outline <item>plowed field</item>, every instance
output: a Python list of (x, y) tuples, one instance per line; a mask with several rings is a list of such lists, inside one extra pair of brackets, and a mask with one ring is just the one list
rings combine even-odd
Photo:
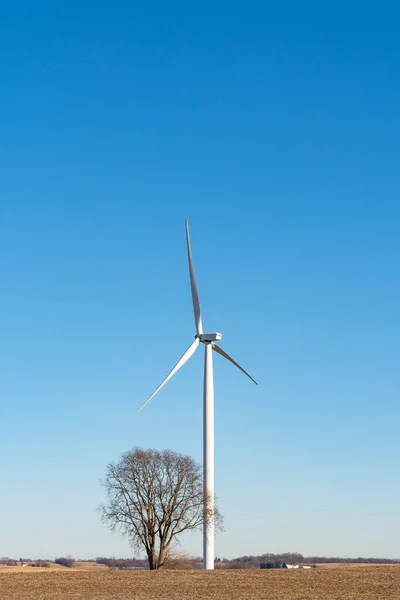
[(0, 572), (0, 600), (7, 600), (207, 600), (384, 600), (400, 600), (400, 566), (369, 566), (360, 568), (352, 567), (290, 571), (282, 570), (219, 570), (213, 572), (193, 571), (166, 571), (155, 572), (143, 571), (129, 572), (111, 571), (89, 572), (76, 570), (29, 572), (14, 571)]

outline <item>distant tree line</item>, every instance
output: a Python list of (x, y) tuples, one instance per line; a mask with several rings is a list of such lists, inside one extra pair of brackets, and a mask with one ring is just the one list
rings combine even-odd
[[(365, 557), (350, 558), (344, 557), (304, 556), (299, 553), (291, 552), (280, 554), (267, 553), (260, 555), (247, 555), (231, 559), (216, 557), (215, 562), (216, 569), (229, 569), (269, 569), (284, 568), (288, 565), (314, 565), (318, 563), (342, 563), (357, 564), (361, 563), (374, 564), (400, 564), (400, 559)], [(76, 561), (72, 556), (58, 557), (52, 562), (72, 569), (77, 562), (95, 562), (111, 569), (149, 569), (148, 559), (104, 557)], [(202, 557), (191, 557), (182, 553), (176, 554), (172, 552), (166, 558), (165, 569), (203, 569)], [(9, 557), (0, 557), (0, 565), (9, 566), (16, 566), (24, 564), (31, 567), (50, 567), (51, 560), (14, 559)]]
[(376, 558), (372, 557), (368, 558), (362, 557), (355, 558), (337, 557), (326, 557), (317, 556), (313, 557), (308, 557), (304, 558), (304, 562), (325, 563), (346, 563), (357, 564), (361, 563), (378, 564), (400, 564), (400, 559)]
[(74, 567), (75, 563), (76, 563), (75, 559), (70, 556), (66, 557), (60, 557), (56, 558), (54, 562), (57, 564), (70, 568)]
[(261, 564), (268, 564), (275, 566), (267, 568), (280, 568), (285, 564), (296, 564), (308, 562), (300, 553), (290, 553), (276, 554), (266, 553), (259, 556), (254, 555), (244, 556), (229, 560), (224, 558), (221, 562), (230, 568), (235, 569), (259, 569)]
[(11, 566), (16, 566), (25, 564), (31, 567), (49, 567), (49, 561), (40, 559), (41, 560), (24, 559), (20, 558), (19, 560), (13, 559), (6, 557), (2, 557), (0, 560), (0, 565)]
[(50, 562), (46, 560), (37, 560), (26, 564), (28, 564), (28, 566), (32, 567), (49, 568), (50, 566)]
[(283, 563), (279, 561), (277, 562), (264, 562), (260, 564), (260, 568), (263, 569), (271, 569), (282, 568), (286, 568), (286, 563)]
[(381, 564), (400, 564), (400, 559), (371, 558), (360, 557), (356, 558), (313, 556), (303, 556), (301, 553), (289, 553), (277, 554), (267, 553), (260, 555), (247, 555), (232, 559), (218, 559), (216, 566), (235, 569), (258, 569), (262, 565), (271, 565), (263, 568), (280, 568), (285, 564), (308, 564), (312, 565), (316, 563), (347, 563), (356, 564), (360, 563)]
[(96, 559), (96, 563), (108, 566), (109, 568), (120, 569), (144, 568), (147, 569), (148, 567), (148, 562), (147, 560), (131, 558), (127, 559), (122, 558), (118, 559), (114, 558), (98, 557)]
[(16, 566), (18, 565), (18, 561), (14, 559), (12, 559), (8, 557), (1, 557), (0, 559), (0, 563), (1, 565), (10, 566)]

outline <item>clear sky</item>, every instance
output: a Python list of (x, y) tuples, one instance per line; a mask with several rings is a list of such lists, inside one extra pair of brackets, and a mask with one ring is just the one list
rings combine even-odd
[[(202, 357), (200, 351), (141, 413), (135, 412), (193, 339), (194, 332), (183, 221), (188, 216), (205, 329), (222, 331), (222, 346), (259, 381), (259, 388), (220, 357), (215, 357), (216, 417), (216, 491), (226, 530), (215, 542), (218, 557), (294, 550), (307, 554), (400, 556), (399, 410), (400, 202), (400, 71), (399, 10), (396, 2), (276, 3), (253, 2), (149, 3), (87, 1), (61, 3), (23, 0), (3, 6), (0, 24), (0, 265), (0, 480), (0, 555), (47, 557), (69, 553), (78, 557), (130, 555), (129, 545), (102, 526), (96, 506), (105, 498), (99, 483), (108, 463), (132, 446), (168, 448), (202, 459)], [(182, 544), (188, 552), (201, 555), (201, 535), (187, 535)]]

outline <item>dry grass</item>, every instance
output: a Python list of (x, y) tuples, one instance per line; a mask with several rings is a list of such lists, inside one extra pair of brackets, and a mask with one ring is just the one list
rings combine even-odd
[(166, 571), (162, 572), (136, 571), (124, 572), (112, 571), (94, 572), (78, 570), (49, 570), (24, 572), (12, 570), (0, 572), (0, 600), (204, 600), (381, 600), (400, 600), (400, 566), (367, 566), (360, 568), (343, 566), (339, 569), (317, 569), (304, 571), (268, 570), (223, 570), (211, 572), (197, 571)]

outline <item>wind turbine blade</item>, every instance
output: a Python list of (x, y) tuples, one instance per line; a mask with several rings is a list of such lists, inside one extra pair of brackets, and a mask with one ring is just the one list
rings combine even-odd
[(193, 305), (196, 330), (199, 335), (203, 333), (202, 322), (200, 310), (199, 298), (198, 293), (195, 275), (192, 256), (189, 231), (188, 221), (186, 218), (186, 230), (187, 248), (189, 265), (191, 289)]
[(142, 410), (147, 403), (157, 394), (160, 390), (173, 376), (189, 359), (194, 353), (198, 346), (200, 342), (199, 338), (195, 338), (195, 339), (189, 347), (182, 356), (174, 367), (163, 381), (153, 393), (142, 405), (138, 410), (138, 412)]
[(248, 373), (234, 360), (219, 346), (213, 343), (212, 344), (212, 348), (218, 353), (229, 361), (233, 364), (239, 369), (247, 376), (257, 385), (259, 385), (258, 384), (249, 373)]

